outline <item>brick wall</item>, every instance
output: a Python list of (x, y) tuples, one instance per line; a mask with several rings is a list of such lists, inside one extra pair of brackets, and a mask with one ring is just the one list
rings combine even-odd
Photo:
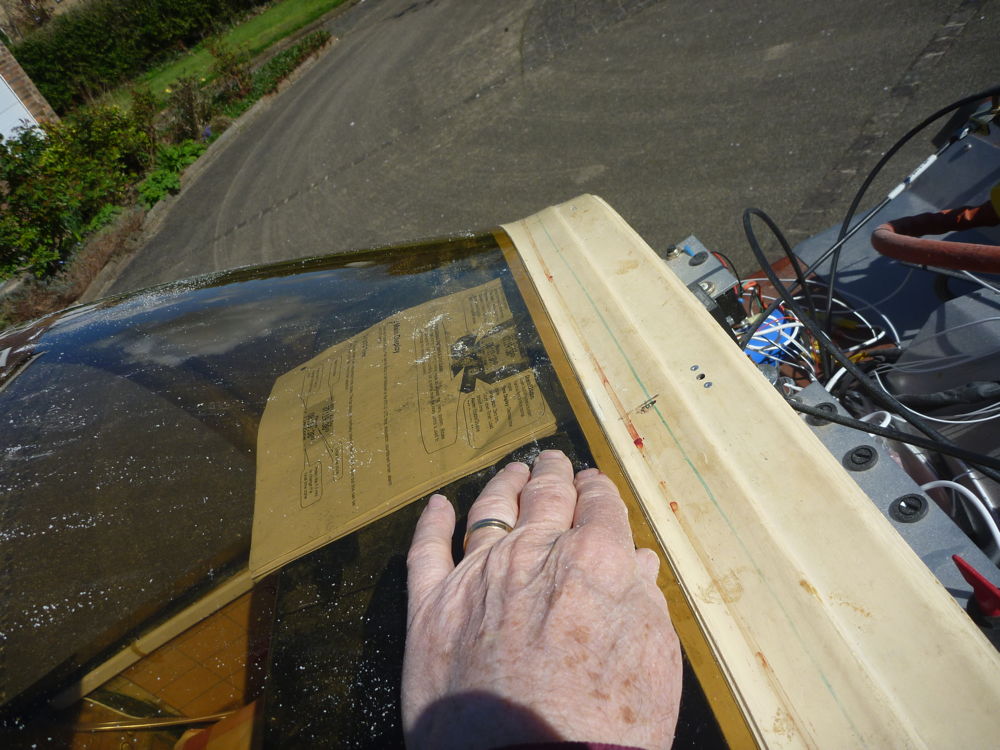
[(41, 121), (57, 121), (58, 117), (20, 65), (10, 52), (4, 45), (0, 43), (0, 74), (36, 120)]

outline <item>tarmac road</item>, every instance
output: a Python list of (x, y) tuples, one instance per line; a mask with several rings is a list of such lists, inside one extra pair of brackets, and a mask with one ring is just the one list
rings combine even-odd
[[(339, 40), (322, 59), (232, 135), (175, 202), (156, 233), (107, 291), (120, 292), (214, 270), (487, 228), (589, 191), (605, 198), (656, 248), (694, 233), (710, 247), (730, 253), (743, 270), (755, 268), (742, 236), (740, 214), (750, 204), (766, 209), (787, 231), (793, 242), (839, 221), (864, 173), (897, 136), (941, 105), (996, 83), (1000, 13), (997, 1), (864, 0), (711, 2), (688, 0), (362, 0), (327, 24)], [(926, 140), (890, 170), (893, 184), (926, 154)]]

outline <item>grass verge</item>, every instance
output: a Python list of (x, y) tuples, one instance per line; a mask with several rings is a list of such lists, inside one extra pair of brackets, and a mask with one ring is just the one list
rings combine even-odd
[[(220, 38), (227, 45), (245, 50), (255, 56), (342, 4), (346, 0), (281, 0), (262, 12), (222, 34)], [(184, 56), (150, 71), (139, 78), (133, 84), (147, 87), (159, 98), (164, 98), (166, 89), (182, 77), (188, 76), (200, 79), (209, 77), (214, 60), (204, 44), (200, 44)], [(117, 102), (128, 101), (128, 88), (122, 88), (111, 97)]]

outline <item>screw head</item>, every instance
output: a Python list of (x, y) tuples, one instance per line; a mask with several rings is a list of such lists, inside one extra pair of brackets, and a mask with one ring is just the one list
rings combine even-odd
[(928, 500), (922, 495), (914, 493), (910, 493), (897, 498), (890, 503), (889, 508), (889, 514), (895, 520), (902, 523), (912, 523), (918, 521), (926, 515), (928, 511)]
[(858, 472), (868, 470), (878, 462), (878, 452), (872, 445), (860, 445), (847, 452), (843, 458), (842, 463), (849, 470)]
[(708, 294), (711, 295), (714, 293), (716, 288), (714, 283), (709, 281), (703, 281), (699, 283), (699, 287)]

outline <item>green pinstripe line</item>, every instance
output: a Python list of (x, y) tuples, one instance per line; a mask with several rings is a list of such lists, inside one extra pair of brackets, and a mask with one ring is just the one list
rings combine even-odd
[[(654, 403), (653, 408), (659, 419), (661, 424), (667, 431), (682, 456), (685, 463), (689, 466), (717, 510), (723, 518), (745, 553), (752, 563), (756, 572), (767, 588), (775, 602), (781, 610), (803, 648), (817, 669), (819, 677), (859, 740), (865, 740), (841, 703), (836, 691), (806, 645), (794, 621), (771, 586), (767, 578), (757, 565), (749, 549), (724, 510), (704, 478), (690, 459), (676, 435), (660, 410)], [(651, 397), (648, 389), (591, 295), (573, 267), (565, 257), (559, 244), (555, 241), (541, 217), (535, 216), (556, 253), (583, 293), (629, 369), (633, 377), (647, 399)]]

